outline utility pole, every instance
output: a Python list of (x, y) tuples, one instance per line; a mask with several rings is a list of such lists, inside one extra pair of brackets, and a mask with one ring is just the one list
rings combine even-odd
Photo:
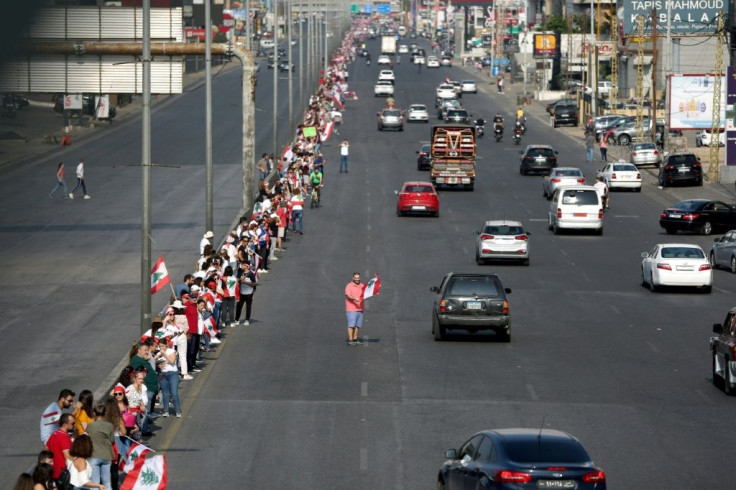
[(205, 144), (206, 184), (205, 197), (206, 231), (213, 231), (214, 227), (213, 204), (214, 196), (213, 172), (212, 125), (212, 77), (211, 68), (212, 34), (211, 11), (211, 0), (205, 0), (205, 77), (206, 81), (205, 88), (206, 99), (205, 110)]
[(142, 67), (142, 152), (141, 167), (142, 171), (141, 248), (141, 307), (140, 324), (141, 334), (145, 333), (151, 325), (151, 200), (151, 50), (150, 27), (150, 0), (142, 0), (143, 20)]
[(591, 0), (590, 5), (590, 34), (591, 38), (589, 46), (590, 71), (590, 75), (589, 77), (591, 85), (591, 116), (594, 120), (597, 115), (597, 97), (598, 93), (597, 80), (597, 73), (598, 69), (597, 62), (597, 49), (595, 41), (594, 24), (593, 20), (594, 16), (594, 0)]
[[(665, 70), (666, 75), (664, 80), (669, 80), (669, 76), (673, 71), (673, 57), (671, 31), (671, 2), (666, 2), (667, 11), (666, 40), (665, 53), (666, 55)], [(666, 154), (669, 150), (669, 146), (670, 110), (669, 103), (665, 103), (665, 122), (663, 134), (663, 148)], [(671, 88), (668, 84), (665, 85), (667, 91), (668, 99), (671, 95), (670, 92)]]
[(651, 132), (652, 142), (656, 142), (656, 131), (657, 97), (657, 60), (658, 56), (657, 43), (657, 9), (653, 7), (651, 16), (652, 20), (652, 47), (653, 53), (652, 57), (651, 78), (651, 101), (652, 113), (650, 121), (651, 121)]
[(286, 0), (286, 4), (285, 25), (287, 29), (287, 42), (288, 56), (287, 60), (288, 66), (288, 123), (287, 127), (293, 132), (294, 117), (293, 116), (293, 73), (292, 69), (293, 65), (292, 46), (292, 27), (293, 25), (291, 16), (292, 12), (291, 8), (292, 0)]
[(272, 148), (273, 158), (276, 158), (279, 153), (278, 148), (278, 80), (279, 70), (278, 37), (278, 0), (273, 0), (273, 38), (274, 42), (273, 57), (273, 107), (272, 130)]

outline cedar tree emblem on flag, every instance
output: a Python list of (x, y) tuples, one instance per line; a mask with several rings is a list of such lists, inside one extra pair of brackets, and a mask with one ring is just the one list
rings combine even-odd
[(164, 262), (163, 257), (160, 256), (155, 264), (152, 268), (151, 273), (151, 294), (155, 294), (157, 292), (167, 284), (168, 284), (170, 280), (168, 272), (166, 266)]
[(363, 292), (363, 298), (364, 300), (373, 296), (377, 295), (380, 291), (381, 285), (380, 278), (378, 274), (376, 274), (375, 277), (370, 280), (365, 286)]

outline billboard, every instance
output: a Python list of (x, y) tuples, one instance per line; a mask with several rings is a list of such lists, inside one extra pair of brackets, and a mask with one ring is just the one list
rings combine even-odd
[(717, 26), (715, 20), (718, 12), (723, 11), (728, 15), (729, 3), (725, 0), (671, 0), (667, 2), (663, 0), (644, 1), (636, 0), (619, 0), (618, 6), (623, 5), (624, 35), (628, 36), (637, 35), (637, 16), (642, 15), (645, 20), (645, 34), (650, 35), (652, 24), (650, 20), (653, 7), (657, 12), (658, 32), (663, 33), (667, 23), (667, 4), (669, 2), (671, 30), (672, 35), (690, 34), (697, 35), (711, 35), (716, 32)]
[[(670, 116), (669, 125), (674, 130), (682, 130), (711, 128), (713, 115), (714, 75), (710, 74), (701, 75), (670, 75), (669, 80), (669, 110)], [(725, 123), (726, 89), (727, 82), (721, 75), (721, 106), (715, 110), (719, 118), (719, 126), (723, 127)]]
[(555, 57), (558, 53), (558, 49), (555, 34), (534, 34), (534, 42), (533, 55), (536, 57)]

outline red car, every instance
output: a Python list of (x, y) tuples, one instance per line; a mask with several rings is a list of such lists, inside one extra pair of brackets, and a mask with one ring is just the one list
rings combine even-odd
[(412, 181), (403, 183), (401, 190), (394, 193), (398, 195), (397, 208), (397, 215), (402, 216), (409, 213), (424, 214), (428, 214), (439, 218), (439, 200), (437, 192), (431, 182), (419, 181)]

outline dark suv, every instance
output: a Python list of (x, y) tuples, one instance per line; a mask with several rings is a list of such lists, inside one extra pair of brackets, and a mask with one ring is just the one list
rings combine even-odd
[(448, 109), (446, 114), (445, 114), (444, 120), (450, 123), (461, 124), (469, 124), (471, 115), (464, 109)]
[(691, 184), (699, 186), (703, 186), (702, 166), (698, 157), (692, 153), (678, 153), (668, 155), (660, 166), (658, 178), (659, 185), (663, 187), (678, 184)]
[(578, 125), (578, 111), (576, 106), (572, 104), (559, 104), (554, 108), (553, 115), (553, 127), (557, 127), (562, 124)]
[(520, 170), (520, 174), (525, 175), (532, 172), (550, 173), (551, 169), (557, 167), (557, 156), (558, 152), (554, 150), (551, 146), (545, 145), (528, 145), (525, 151), (520, 151), (521, 156)]
[(498, 276), (490, 273), (451, 273), (446, 274), (439, 287), (435, 286), (429, 290), (436, 293), (433, 309), (432, 320), (432, 331), (436, 341), (443, 340), (448, 329), (459, 329), (474, 333), (481, 330), (493, 330), (500, 339), (505, 342), (510, 342), (510, 325), (509, 304), (505, 295), (511, 293), (510, 288), (504, 288)]

